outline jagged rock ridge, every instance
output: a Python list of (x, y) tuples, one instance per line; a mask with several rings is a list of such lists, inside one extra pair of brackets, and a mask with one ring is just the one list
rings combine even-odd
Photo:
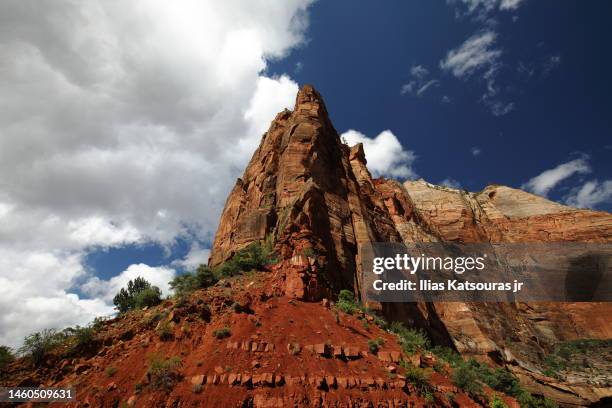
[[(317, 91), (307, 84), (298, 93), (294, 110), (279, 113), (262, 139), (242, 178), (238, 180), (227, 201), (214, 242), (210, 263), (213, 267), (230, 258), (236, 251), (252, 242), (273, 236), (281, 261), (274, 269), (283, 276), (285, 296), (314, 301), (335, 294), (340, 288), (361, 289), (359, 244), (371, 242), (556, 242), (561, 241), (612, 242), (612, 214), (571, 208), (513, 188), (492, 185), (477, 194), (433, 185), (421, 180), (402, 183), (381, 178), (373, 179), (367, 168), (367, 161), (361, 144), (350, 148), (342, 143), (329, 118), (324, 102)], [(426, 328), (436, 342), (451, 345), (464, 354), (485, 356), (509, 367), (530, 387), (565, 404), (584, 405), (612, 396), (610, 385), (577, 376), (572, 384), (563, 384), (541, 374), (533, 364), (557, 342), (581, 338), (612, 338), (612, 306), (606, 303), (558, 304), (487, 304), (438, 303), (434, 304), (383, 304), (386, 317)]]

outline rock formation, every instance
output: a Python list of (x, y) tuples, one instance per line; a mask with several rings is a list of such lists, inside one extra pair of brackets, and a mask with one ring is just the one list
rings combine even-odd
[[(570, 208), (520, 190), (492, 184), (477, 194), (434, 185), (421, 180), (402, 183), (381, 178), (373, 179), (369, 173), (363, 147), (359, 145), (350, 148), (342, 143), (330, 120), (322, 98), (311, 86), (306, 85), (298, 93), (294, 110), (281, 112), (274, 120), (242, 177), (238, 180), (227, 201), (214, 242), (210, 264), (214, 266), (230, 258), (236, 251), (252, 242), (273, 236), (281, 261), (274, 269), (283, 275), (285, 296), (307, 300), (317, 300), (346, 288), (360, 292), (360, 244), (371, 242), (549, 242), (572, 241), (607, 243), (612, 241), (612, 215), (608, 213)], [(585, 378), (576, 378), (575, 383), (560, 385), (551, 378), (540, 375), (535, 363), (558, 342), (581, 338), (612, 338), (612, 307), (609, 303), (553, 304), (470, 304), (463, 303), (401, 304), (381, 304), (386, 317), (425, 328), (437, 343), (451, 345), (465, 355), (484, 356), (515, 371), (533, 389), (567, 404), (587, 404), (612, 395), (610, 384), (588, 384)]]
[[(573, 209), (512, 188), (493, 185), (476, 194), (416, 181), (404, 182), (371, 177), (362, 145), (344, 146), (332, 124), (321, 96), (309, 85), (300, 89), (294, 110), (279, 112), (228, 199), (216, 234), (209, 264), (214, 267), (224, 263), (255, 241), (274, 242), (278, 262), (259, 271), (252, 271), (221, 279), (213, 285), (163, 301), (161, 305), (129, 312), (96, 324), (83, 345), (75, 348), (75, 336), (53, 347), (35, 367), (25, 356), (0, 367), (0, 387), (74, 387), (77, 401), (50, 406), (87, 407), (389, 407), (489, 407), (494, 393), (510, 408), (519, 408), (517, 400), (484, 385), (484, 396), (457, 386), (452, 365), (425, 348), (405, 349), (378, 316), (355, 305), (348, 312), (333, 303), (342, 288), (361, 293), (361, 245), (373, 242), (531, 242), (582, 241), (606, 243), (612, 241), (612, 214)], [(464, 355), (512, 371), (530, 391), (551, 397), (565, 407), (608, 405), (612, 396), (612, 344), (580, 354), (582, 371), (572, 369), (559, 380), (543, 370), (542, 360), (559, 342), (576, 339), (610, 339), (612, 308), (609, 303), (454, 303), (397, 303), (369, 304), (388, 320), (425, 329), (436, 344), (449, 346)]]

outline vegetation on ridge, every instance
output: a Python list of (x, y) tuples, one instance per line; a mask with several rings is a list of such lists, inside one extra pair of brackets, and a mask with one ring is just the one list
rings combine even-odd
[(161, 302), (161, 291), (158, 287), (153, 285), (141, 277), (137, 277), (136, 279), (128, 281), (127, 288), (122, 288), (114, 297), (113, 302), (120, 314), (130, 310), (139, 309), (146, 307), (155, 306)]

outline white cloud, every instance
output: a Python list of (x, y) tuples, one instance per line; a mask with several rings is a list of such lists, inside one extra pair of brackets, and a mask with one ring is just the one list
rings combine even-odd
[(153, 285), (160, 288), (163, 296), (167, 296), (170, 292), (169, 282), (176, 276), (176, 271), (171, 268), (162, 266), (160, 267), (152, 267), (148, 265), (140, 263), (131, 265), (125, 270), (118, 275), (113, 277), (109, 280), (102, 280), (97, 277), (94, 277), (81, 286), (82, 290), (86, 293), (111, 305), (115, 295), (121, 288), (126, 287), (128, 282), (137, 278), (142, 277)]
[(471, 152), (473, 156), (477, 156), (481, 154), (481, 149), (478, 147), (472, 147), (471, 150)]
[(411, 67), (410, 71), (411, 75), (419, 79), (422, 79), (426, 77), (429, 73), (428, 69), (421, 65), (419, 65)]
[(444, 186), (456, 189), (460, 189), (462, 187), (460, 183), (456, 180), (452, 178), (449, 177), (439, 182), (438, 184)]
[(486, 87), (482, 96), (481, 100), (494, 116), (502, 116), (507, 114), (513, 110), (515, 106), (513, 102), (508, 102), (500, 100), (499, 95), (499, 88), (497, 84), (497, 78), (502, 65), (501, 60), (502, 50), (496, 47), (497, 34), (491, 30), (484, 30), (473, 35), (457, 48), (449, 51), (444, 59), (440, 61), (440, 68), (444, 71), (452, 73), (455, 77), (466, 80), (477, 75), (485, 83)]
[(612, 202), (612, 180), (607, 180), (600, 182), (597, 180), (591, 180), (578, 187), (572, 189), (570, 193), (565, 197), (565, 201), (568, 205), (581, 208), (595, 208), (600, 204)]
[(445, 103), (449, 103), (451, 102), (451, 98), (449, 96), (445, 95), (443, 95), (441, 99), (442, 102)]
[(437, 80), (431, 80), (427, 82), (418, 89), (416, 93), (417, 96), (420, 96), (426, 92), (430, 87), (435, 86), (439, 86), (439, 81)]
[(500, 6), (499, 6), (501, 10), (515, 10), (525, 1), (523, 0), (501, 0)]
[[(498, 10), (503, 11), (516, 11), (524, 2), (524, 0), (460, 0), (459, 3), (464, 8), (462, 13), (457, 14), (460, 16), (462, 15), (475, 16), (482, 21)], [(454, 4), (458, 2), (453, 0), (448, 2)]]
[(362, 133), (354, 130), (348, 130), (341, 135), (341, 138), (347, 142), (351, 146), (362, 142), (368, 164), (368, 168), (372, 173), (376, 177), (384, 175), (403, 179), (416, 178), (417, 176), (412, 167), (417, 157), (413, 151), (404, 149), (398, 139), (389, 129), (382, 132), (374, 138), (370, 138)]
[(529, 180), (521, 186), (521, 188), (546, 197), (549, 192), (562, 181), (576, 174), (586, 174), (591, 172), (591, 169), (587, 161), (588, 157), (586, 156), (558, 165), (554, 168), (547, 170)]
[[(281, 58), (303, 42), (310, 0), (294, 0), (281, 2), (189, 0), (179, 3), (164, 1), (105, 1), (40, 3), (26, 0), (0, 2), (0, 135), (0, 287), (3, 292), (0, 342), (14, 344), (30, 331), (85, 322), (96, 314), (109, 312), (103, 299), (84, 300), (69, 292), (89, 275), (82, 264), (86, 251), (93, 246), (107, 247), (149, 241), (170, 244), (178, 237), (196, 233), (196, 239), (207, 240), (215, 230), (226, 195), (275, 113), (294, 103), (297, 84), (288, 77), (267, 78), (264, 74), (268, 58)], [(53, 313), (39, 311), (47, 300)], [(156, 270), (150, 273), (167, 278), (168, 271)], [(112, 278), (108, 285), (115, 290)]]
[(434, 79), (428, 79), (429, 72), (428, 69), (421, 65), (417, 65), (410, 68), (410, 72), (412, 79), (407, 83), (402, 85), (400, 89), (400, 94), (404, 95), (407, 94), (412, 94), (416, 96), (422, 96), (426, 91), (432, 87), (439, 86), (441, 81)]
[(472, 74), (476, 71), (485, 68), (489, 68), (495, 65), (502, 53), (501, 50), (495, 49), (494, 46), (497, 35), (494, 31), (483, 31), (472, 36), (458, 47), (448, 52), (444, 60), (440, 61), (440, 66), (443, 70), (452, 72), (453, 75), (459, 78), (463, 78)]
[(189, 271), (193, 271), (201, 264), (207, 264), (210, 253), (210, 248), (203, 248), (195, 242), (190, 249), (187, 255), (182, 259), (174, 263), (172, 263)]

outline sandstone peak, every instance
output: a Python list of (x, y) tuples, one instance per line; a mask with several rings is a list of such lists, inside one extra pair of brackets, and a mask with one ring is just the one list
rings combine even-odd
[[(405, 243), (446, 241), (465, 242), (547, 242), (570, 241), (612, 242), (612, 215), (608, 213), (574, 209), (516, 189), (502, 186), (490, 186), (477, 193), (433, 185), (422, 180), (402, 183), (382, 178), (373, 179), (367, 168), (365, 152), (361, 143), (350, 148), (342, 143), (330, 120), (321, 95), (311, 86), (306, 85), (298, 92), (294, 112), (286, 111), (276, 116), (244, 173), (228, 198), (213, 245), (210, 264), (217, 265), (232, 257), (236, 251), (252, 242), (272, 237), (280, 260), (273, 270), (286, 297), (312, 301), (326, 297), (334, 298), (340, 289), (348, 288), (359, 294), (361, 287), (361, 245), (373, 242), (401, 242)], [(590, 315), (612, 315), (612, 306), (608, 304), (558, 304), (553, 308), (542, 305), (492, 305), (435, 303), (426, 305), (404, 304), (370, 305), (382, 309), (389, 320), (400, 320), (426, 329), (437, 344), (449, 344), (464, 354), (487, 356), (498, 355), (522, 375), (529, 377), (540, 356), (557, 342), (581, 337), (604, 338), (610, 334), (609, 321), (585, 318)], [(587, 403), (592, 389), (584, 384), (562, 395), (540, 378), (536, 388), (540, 392), (577, 405)], [(539, 340), (537, 346), (531, 339), (535, 332)]]

